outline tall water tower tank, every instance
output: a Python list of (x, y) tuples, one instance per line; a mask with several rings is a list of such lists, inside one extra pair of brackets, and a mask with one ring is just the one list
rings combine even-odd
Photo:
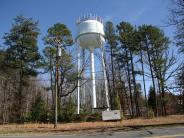
[(79, 18), (77, 21), (77, 35), (76, 39), (80, 46), (80, 47), (90, 49), (88, 50), (92, 50), (96, 48), (100, 48), (104, 43), (105, 42), (104, 35), (103, 23), (102, 19), (98, 16), (94, 16), (90, 14)]
[[(90, 14), (79, 18), (77, 21), (77, 34), (76, 41), (79, 47), (80, 47), (83, 49), (87, 49), (90, 51), (91, 61), (91, 82), (93, 97), (93, 109), (97, 108), (96, 98), (96, 94), (95, 75), (95, 63), (94, 52), (95, 48), (102, 48), (103, 45), (105, 41), (104, 36), (103, 22), (101, 18), (99, 16), (95, 16)], [(80, 98), (80, 93), (79, 95), (80, 89), (80, 83), (78, 80), (78, 98), (79, 100)], [(78, 52), (78, 67), (80, 67), (80, 52)], [(78, 100), (78, 112), (79, 114), (80, 101)], [(103, 61), (103, 65), (104, 67), (105, 66), (104, 62)], [(78, 69), (79, 71), (79, 68)]]

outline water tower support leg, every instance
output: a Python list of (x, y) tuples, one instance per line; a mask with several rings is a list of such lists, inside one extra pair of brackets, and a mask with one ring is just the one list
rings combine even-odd
[(110, 110), (109, 97), (108, 82), (107, 79), (106, 70), (104, 58), (104, 52), (102, 47), (101, 50), (101, 57), (102, 63), (103, 75), (104, 79), (105, 91), (106, 97), (107, 111), (109, 111)]
[(82, 52), (82, 70), (83, 68), (82, 76), (83, 80), (82, 83), (83, 87), (82, 85), (83, 97), (83, 105), (85, 105), (86, 101), (86, 97), (85, 84), (85, 67), (86, 67), (85, 63), (86, 65), (85, 60), (85, 50), (83, 47)]
[(77, 65), (78, 69), (78, 77), (77, 90), (77, 114), (80, 114), (80, 49), (78, 46), (78, 55), (77, 53), (78, 66)]
[(90, 51), (91, 59), (91, 75), (92, 85), (93, 99), (93, 108), (96, 108), (97, 107), (96, 100), (96, 91), (95, 78), (95, 71), (94, 58), (94, 50), (92, 50)]

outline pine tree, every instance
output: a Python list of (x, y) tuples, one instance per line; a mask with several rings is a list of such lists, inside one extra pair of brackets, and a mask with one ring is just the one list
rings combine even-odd
[[(110, 87), (111, 83), (110, 85), (111, 82), (109, 81), (110, 98), (111, 105), (111, 109), (118, 109), (118, 105), (119, 103), (118, 99), (119, 99), (118, 95), (118, 90), (116, 89), (115, 80), (116, 79), (115, 76), (116, 76), (115, 71), (115, 65), (114, 60), (115, 56), (115, 52), (117, 45), (117, 36), (115, 28), (112, 22), (108, 21), (110, 22), (106, 22), (105, 29), (105, 37), (107, 41), (107, 50), (109, 53), (109, 54), (111, 61), (110, 67), (109, 67), (111, 71), (112, 81), (112, 87)], [(110, 73), (108, 75), (110, 78)], [(109, 77), (108, 81), (110, 79)], [(122, 98), (121, 100), (123, 100)]]
[[(77, 87), (77, 73), (74, 67), (74, 65), (72, 61), (72, 54), (67, 51), (69, 45), (70, 47), (73, 43), (72, 35), (71, 32), (66, 25), (60, 23), (56, 23), (47, 30), (47, 34), (44, 38), (44, 41), (46, 46), (44, 50), (45, 59), (46, 65), (45, 67), (47, 71), (49, 71), (51, 82), (52, 97), (53, 104), (55, 101), (54, 99), (53, 86), (55, 86), (55, 93), (57, 89), (58, 116), (62, 116), (61, 105), (61, 98), (67, 96), (73, 92)], [(56, 54), (59, 50), (59, 46), (62, 50), (61, 51), (61, 55), (60, 57)]]
[[(119, 41), (121, 45), (120, 50), (123, 51), (119, 54), (121, 55), (120, 57), (122, 58), (119, 58), (121, 63), (126, 65), (125, 69), (127, 70), (127, 75), (129, 84), (130, 96), (131, 106), (132, 110), (132, 114), (134, 117), (134, 102), (135, 102), (136, 115), (138, 116), (140, 115), (139, 104), (138, 96), (138, 92), (136, 84), (136, 73), (134, 65), (134, 59), (133, 59), (135, 54), (137, 50), (137, 44), (135, 40), (136, 32), (136, 30), (130, 23), (126, 22), (122, 22), (118, 25), (117, 26), (119, 34)], [(133, 83), (134, 96), (132, 94), (132, 85)], [(134, 100), (133, 99), (134, 97)]]
[(37, 40), (39, 33), (38, 27), (38, 22), (33, 21), (33, 19), (24, 17), (22, 15), (18, 16), (14, 19), (14, 23), (9, 33), (6, 33), (4, 37), (5, 41), (5, 45), (7, 46), (7, 53), (5, 58), (6, 64), (6, 66), (14, 70), (19, 78), (17, 82), (18, 82), (19, 85), (18, 90), (15, 95), (17, 102), (18, 103), (15, 103), (16, 116), (17, 122), (23, 122), (24, 118), (23, 113), (23, 99), (24, 97), (23, 88), (26, 83), (26, 82), (30, 76), (36, 76), (37, 74), (38, 63), (39, 63), (41, 57), (38, 51)]
[[(147, 62), (150, 68), (150, 70), (152, 81), (152, 85), (156, 96), (156, 80), (157, 80), (159, 91), (161, 94), (162, 107), (163, 111), (162, 110), (163, 115), (166, 115), (166, 104), (164, 100), (166, 80), (168, 80), (166, 78), (171, 75), (173, 74), (171, 70), (171, 73), (168, 72), (171, 67), (174, 63), (175, 65), (175, 58), (171, 53), (171, 57), (168, 57), (169, 43), (169, 38), (165, 36), (164, 32), (158, 28), (154, 26), (150, 25), (143, 25), (139, 27), (140, 43), (142, 48), (147, 55), (148, 56), (144, 58), (149, 62)], [(165, 75), (168, 73), (166, 73), (167, 71), (170, 75)], [(174, 70), (176, 69), (174, 68), (173, 68)]]
[(156, 107), (156, 99), (154, 90), (152, 86), (151, 86), (149, 90), (148, 100), (148, 104), (149, 108), (151, 108), (155, 113)]
[(173, 1), (172, 8), (171, 6), (170, 10), (169, 25), (175, 26), (176, 27), (175, 36), (175, 42), (176, 44), (179, 48), (179, 52), (184, 53), (184, 1), (182, 0), (173, 0), (172, 3)]
[(43, 97), (39, 92), (38, 94), (35, 101), (32, 105), (31, 109), (30, 116), (31, 121), (36, 121), (36, 122), (40, 121), (41, 122), (45, 122), (47, 120), (47, 116), (46, 103), (43, 98)]

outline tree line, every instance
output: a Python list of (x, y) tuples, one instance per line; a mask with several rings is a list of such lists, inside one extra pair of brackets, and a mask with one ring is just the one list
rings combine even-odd
[[(0, 103), (0, 122), (4, 123), (19, 122), (17, 123), (30, 122), (52, 122), (54, 119), (56, 88), (57, 90), (58, 116), (58, 121), (75, 121), (98, 120), (100, 117), (99, 111), (93, 114), (91, 108), (90, 79), (86, 79), (80, 87), (86, 85), (85, 89), (86, 93), (85, 97), (85, 103), (81, 103), (81, 115), (76, 115), (77, 102), (76, 97), (77, 79), (84, 79), (82, 75), (84, 68), (78, 73), (76, 63), (76, 51), (71, 31), (64, 23), (57, 23), (48, 28), (47, 32), (43, 38), (44, 46), (43, 51), (39, 50), (38, 39), (40, 32), (38, 25), (38, 21), (20, 15), (15, 17), (14, 21), (10, 30), (2, 38), (4, 42), (0, 48), (0, 94), (1, 98)], [(110, 106), (111, 110), (120, 109), (124, 116), (132, 118), (139, 117), (165, 116), (171, 114), (179, 114), (184, 113), (184, 82), (183, 78), (184, 74), (183, 63), (178, 62), (178, 57), (175, 50), (173, 50), (174, 44), (165, 34), (163, 30), (156, 26), (143, 24), (139, 26), (135, 26), (128, 22), (123, 21), (115, 25), (112, 21), (107, 21), (104, 26), (106, 43), (104, 47), (106, 70), (108, 83)], [(176, 26), (176, 34), (175, 38), (176, 46), (181, 54), (183, 53), (183, 9), (184, 4), (182, 0), (178, 0), (174, 3), (176, 7), (171, 8), (171, 15), (169, 19), (169, 23)], [(106, 107), (105, 102), (103, 85), (100, 80), (97, 84), (97, 99), (101, 107)], [(61, 46), (61, 57), (57, 57), (58, 46)], [(88, 61), (84, 62), (87, 66)]]
[[(148, 114), (150, 110), (154, 112), (155, 115), (167, 115), (167, 107), (168, 103), (174, 101), (168, 101), (169, 96), (175, 98), (174, 104), (178, 103), (177, 102), (177, 98), (170, 93), (170, 89), (168, 88), (167, 81), (175, 76), (180, 66), (176, 65), (177, 63), (177, 58), (172, 51), (170, 42), (169, 38), (165, 36), (164, 32), (156, 26), (148, 25), (143, 25), (136, 27), (127, 22), (120, 22), (115, 28), (112, 22), (107, 22), (106, 27), (106, 33), (108, 45), (108, 49), (110, 50), (111, 64), (109, 64), (109, 80), (111, 80), (112, 84), (110, 87), (111, 93), (111, 102), (112, 108), (118, 108), (118, 101), (123, 111), (129, 110), (129, 114), (133, 117), (140, 116), (144, 114)], [(149, 91), (149, 95), (147, 95), (146, 86), (148, 86), (146, 78), (150, 78), (151, 86)], [(142, 85), (136, 81), (138, 78), (142, 80)], [(141, 87), (141, 86), (143, 86), (143, 91)], [(175, 105), (173, 105), (173, 109)], [(145, 109), (141, 108), (144, 107)]]

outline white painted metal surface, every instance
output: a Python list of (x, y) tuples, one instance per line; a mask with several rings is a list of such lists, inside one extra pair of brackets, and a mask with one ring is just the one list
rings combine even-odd
[[(76, 39), (77, 43), (80, 47), (84, 49), (88, 49), (90, 51), (91, 61), (91, 79), (93, 98), (93, 108), (97, 108), (96, 94), (95, 75), (94, 50), (97, 48), (102, 48), (104, 44), (105, 41), (104, 36), (104, 32), (103, 23), (102, 19), (98, 16), (93, 16), (90, 14), (84, 16), (79, 18), (77, 21), (77, 35)], [(109, 110), (109, 103), (107, 82), (105, 68), (104, 58), (102, 52), (102, 66), (104, 74), (105, 87), (107, 106), (108, 106), (107, 110)], [(80, 98), (80, 92), (79, 94), (80, 88), (79, 86), (78, 89), (78, 98)], [(79, 114), (80, 106), (78, 103), (78, 112)], [(80, 61), (80, 60), (78, 57), (78, 65)], [(80, 70), (79, 68), (78, 71)], [(78, 83), (79, 85), (79, 82)]]
[(78, 77), (77, 88), (78, 86), (77, 93), (77, 114), (80, 114), (80, 78), (79, 80), (80, 74), (80, 46), (78, 46), (78, 53), (77, 57), (78, 61)]
[(90, 51), (91, 57), (91, 74), (92, 86), (93, 100), (93, 108), (96, 108), (97, 107), (96, 98), (96, 90), (95, 77), (95, 70), (94, 57), (94, 50), (92, 50)]
[(85, 74), (86, 65), (84, 64), (86, 64), (85, 61), (86, 63), (85, 58), (85, 49), (82, 49), (82, 70), (83, 68), (82, 75), (82, 79), (83, 77), (82, 84), (82, 89), (81, 87), (83, 94), (83, 102), (82, 102), (84, 106), (86, 103), (86, 89), (85, 91), (86, 87), (85, 82), (86, 84), (85, 80), (86, 82), (85, 77), (86, 77)]
[(58, 49), (58, 56), (61, 57), (62, 51), (60, 46)]
[(120, 120), (121, 118), (121, 114), (120, 110), (113, 110), (109, 111), (103, 111), (102, 114), (102, 120), (105, 121), (116, 120)]
[(102, 60), (101, 58), (102, 62), (103, 75), (104, 79), (105, 91), (106, 98), (107, 110), (108, 112), (110, 109), (109, 96), (108, 83), (107, 78), (106, 71), (105, 67), (106, 69), (105, 65), (104, 56), (104, 51), (102, 46), (101, 51), (101, 56)]
[[(105, 41), (104, 37), (104, 33), (103, 24), (97, 20), (88, 19), (78, 23), (77, 26), (77, 37), (76, 39), (80, 42), (80, 46), (83, 48), (92, 49), (99, 48), (103, 45)], [(103, 43), (98, 43), (101, 42)]]

